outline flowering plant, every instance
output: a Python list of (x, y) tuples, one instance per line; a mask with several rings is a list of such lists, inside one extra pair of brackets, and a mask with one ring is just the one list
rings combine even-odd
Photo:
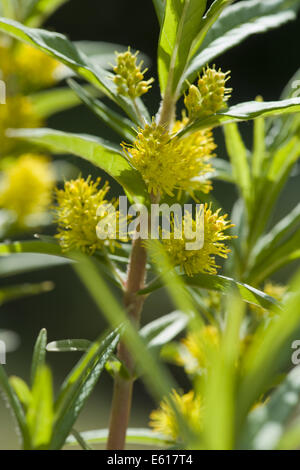
[[(220, 55), (252, 34), (266, 31), (294, 19), (300, 7), (300, 0), (245, 0), (236, 2), (229, 0), (175, 0), (153, 0), (160, 27), (158, 50), (158, 80), (161, 96), (160, 108), (152, 117), (142, 99), (156, 84), (136, 52), (121, 46), (118, 52), (94, 55), (90, 44), (70, 42), (64, 35), (37, 28), (45, 15), (62, 2), (34, 0), (21, 18), (8, 14), (3, 0), (0, 31), (15, 44), (25, 43), (14, 57), (18, 64), (3, 67), (3, 77), (10, 76), (21, 66), (23, 90), (39, 88), (41, 82), (28, 71), (29, 63), (23, 58), (27, 50), (51, 60), (47, 73), (38, 76), (46, 86), (52, 85), (52, 72), (59, 67), (70, 88), (70, 103), (81, 101), (119, 135), (119, 146), (98, 137), (43, 128), (28, 116), (14, 122), (8, 107), (0, 118), (0, 137), (4, 141), (3, 153), (12, 152), (12, 147), (26, 145), (31, 153), (22, 156), (6, 171), (0, 204), (16, 214), (23, 225), (34, 206), (38, 212), (50, 202), (45, 195), (54, 183), (50, 171), (45, 171), (46, 159), (31, 154), (38, 146), (39, 152), (73, 154), (100, 168), (119, 184), (132, 206), (128, 213), (122, 212), (121, 201), (109, 197), (109, 183), (100, 179), (68, 178), (56, 192), (52, 210), (57, 228), (55, 237), (42, 235), (35, 241), (5, 241), (0, 246), (1, 255), (24, 252), (52, 256), (71, 263), (109, 324), (109, 330), (92, 343), (84, 339), (70, 339), (47, 343), (47, 332), (42, 330), (35, 345), (32, 366), (31, 387), (18, 377), (8, 378), (2, 365), (0, 371), (0, 382), (15, 415), (25, 449), (57, 449), (76, 443), (87, 449), (91, 442), (106, 442), (107, 449), (123, 449), (126, 442), (187, 449), (294, 448), (300, 445), (299, 420), (296, 409), (300, 394), (299, 367), (288, 373), (291, 345), (296, 340), (300, 314), (298, 310), (300, 279), (297, 274), (287, 287), (269, 282), (274, 273), (299, 257), (299, 205), (269, 230), (269, 222), (280, 193), (300, 155), (299, 119), (300, 99), (293, 96), (293, 78), (279, 101), (265, 102), (261, 98), (231, 106), (230, 75), (214, 65)], [(114, 376), (114, 385), (110, 421), (108, 430), (78, 433), (74, 428), (77, 418), (104, 368)], [(134, 381), (141, 378), (159, 406), (150, 416), (150, 429), (128, 429)], [(83, 351), (82, 357), (65, 380), (55, 400), (53, 394), (52, 375), (45, 363), (46, 351)], [(144, 301), (165, 285), (177, 310), (140, 328)], [(211, 196), (215, 178), (237, 186), (238, 195), (230, 220)], [(185, 393), (179, 390), (164, 361), (169, 361), (183, 367), (190, 380), (191, 389)], [(29, 200), (18, 202), (19, 175), (28, 174), (28, 166), (36, 172), (39, 185), (30, 183)], [(254, 141), (252, 151), (248, 150), (239, 131), (239, 122), (254, 120)], [(216, 127), (223, 127), (229, 162), (219, 157), (213, 134)], [(161, 220), (153, 237), (154, 209), (163, 212), (167, 206), (168, 224)], [(123, 295), (122, 306), (110, 291), (102, 275), (115, 284)], [(109, 98), (116, 107), (106, 105), (102, 97)], [(119, 229), (126, 225), (126, 235)], [(291, 393), (295, 399), (285, 399)], [(191, 198), (196, 206), (187, 203)]]

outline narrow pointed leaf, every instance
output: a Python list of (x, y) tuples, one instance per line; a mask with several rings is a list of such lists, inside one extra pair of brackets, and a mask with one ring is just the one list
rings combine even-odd
[[(273, 308), (278, 305), (277, 301), (263, 292), (246, 284), (239, 282), (227, 277), (219, 275), (203, 274), (198, 274), (191, 277), (183, 275), (178, 276), (186, 285), (219, 292), (226, 294), (230, 290), (237, 288), (243, 300), (248, 303), (260, 306), (267, 309)], [(162, 278), (158, 278), (148, 285), (148, 287), (139, 292), (141, 294), (146, 294), (163, 287), (164, 285)]]
[(230, 6), (226, 8), (214, 24), (207, 34), (198, 52), (187, 69), (182, 79), (182, 93), (186, 87), (186, 80), (192, 83), (205, 65), (213, 60), (227, 50), (241, 42), (251, 35), (264, 32), (277, 27), (296, 18), (296, 11), (300, 5), (298, 0), (291, 1), (281, 0), (247, 0)]
[(131, 198), (141, 202), (148, 198), (146, 187), (139, 173), (132, 167), (118, 148), (107, 142), (99, 138), (89, 135), (68, 133), (50, 129), (33, 129), (29, 130), (24, 129), (13, 131), (10, 135), (30, 141), (56, 153), (69, 153), (84, 158), (105, 171), (118, 181)]
[(35, 380), (36, 380), (37, 371), (44, 366), (45, 362), (46, 354), (47, 336), (47, 332), (45, 328), (43, 328), (40, 332), (36, 341), (33, 354), (31, 369), (31, 384), (33, 385)]

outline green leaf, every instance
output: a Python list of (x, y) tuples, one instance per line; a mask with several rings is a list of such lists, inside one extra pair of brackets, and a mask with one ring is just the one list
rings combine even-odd
[(29, 404), (28, 410), (26, 416), (31, 439), (31, 445), (33, 449), (48, 449), (51, 439), (53, 428), (54, 417), (53, 402), (53, 394), (52, 375), (50, 370), (47, 366), (40, 364), (37, 369), (32, 389), (32, 399)]
[[(263, 292), (251, 286), (247, 285), (225, 276), (200, 273), (191, 277), (184, 275), (179, 275), (179, 277), (186, 285), (219, 292), (226, 294), (231, 290), (237, 288), (243, 300), (248, 303), (260, 306), (266, 309), (274, 308), (278, 305), (277, 301)], [(164, 286), (163, 280), (160, 276), (152, 282), (144, 289), (139, 292), (142, 295), (147, 294)]]
[(99, 138), (89, 135), (68, 133), (50, 129), (24, 129), (20, 130), (14, 130), (12, 134), (16, 137), (24, 139), (39, 145), (55, 153), (69, 153), (84, 158), (105, 171), (118, 181), (130, 197), (138, 202), (142, 202), (148, 199), (148, 194), (144, 183), (140, 175), (129, 163), (119, 148)]
[(38, 370), (42, 368), (45, 364), (46, 353), (47, 337), (47, 331), (44, 327), (40, 332), (36, 341), (33, 354), (31, 368), (31, 385), (33, 386), (37, 376)]
[(227, 152), (230, 158), (234, 179), (241, 192), (245, 202), (249, 213), (251, 211), (253, 202), (252, 197), (253, 194), (250, 170), (247, 157), (247, 150), (238, 129), (237, 124), (233, 123), (225, 126), (224, 129)]
[(91, 344), (91, 341), (83, 339), (67, 339), (65, 340), (59, 340), (48, 343), (46, 347), (46, 350), (50, 352), (67, 352), (82, 351), (86, 351), (90, 348)]
[(53, 283), (46, 280), (45, 282), (33, 284), (29, 284), (29, 283), (10, 286), (4, 287), (0, 289), (0, 305), (7, 302), (18, 299), (51, 291), (54, 287)]
[[(139, 371), (144, 374), (143, 379), (154, 397), (160, 402), (163, 396), (167, 395), (175, 385), (169, 373), (146, 346), (136, 328), (128, 318), (127, 314), (119, 304), (106, 285), (92, 261), (88, 258), (82, 255), (78, 257), (78, 262), (74, 266), (76, 271), (108, 322), (115, 328), (122, 326), (123, 330), (123, 338), (129, 350), (136, 360)], [(154, 375), (156, 378), (155, 382), (153, 379)]]
[(83, 103), (87, 106), (107, 125), (117, 132), (121, 137), (130, 142), (133, 142), (135, 139), (138, 132), (134, 130), (134, 126), (133, 122), (123, 117), (118, 113), (112, 110), (102, 102), (98, 100), (90, 93), (83, 87), (78, 84), (73, 80), (68, 80), (68, 84)]
[(194, 41), (192, 51), (190, 55), (190, 59), (198, 51), (207, 33), (218, 18), (224, 9), (230, 5), (235, 0), (215, 0), (211, 5), (202, 20), (200, 30)]
[(220, 342), (220, 347), (212, 351), (208, 347), (204, 354), (208, 359), (209, 367), (204, 385), (205, 406), (203, 410), (203, 445), (205, 449), (212, 450), (230, 450), (234, 448), (235, 434), (235, 420), (236, 392), (237, 364), (240, 354), (240, 339), (241, 327), (245, 312), (244, 306), (239, 296), (228, 291), (226, 317), (224, 330)]
[(174, 92), (177, 84), (188, 60), (193, 41), (198, 33), (202, 20), (202, 16), (206, 7), (206, 0), (166, 0), (166, 7), (164, 19), (161, 30), (158, 49), (158, 68), (161, 91), (162, 95), (164, 94), (169, 80), (170, 91)]
[(94, 449), (90, 446), (89, 445), (82, 436), (81, 433), (80, 433), (73, 428), (72, 433), (72, 434), (80, 447), (83, 449), (81, 450), (92, 450)]
[(261, 183), (261, 190), (256, 198), (256, 211), (248, 238), (249, 246), (254, 249), (257, 241), (265, 229), (267, 223), (282, 189), (288, 178), (291, 171), (300, 155), (300, 140), (295, 136), (273, 154), (269, 157), (269, 164), (265, 171), (265, 175)]
[(119, 340), (119, 331), (118, 329), (103, 338), (103, 336), (93, 343), (65, 380), (60, 391), (56, 404), (56, 421), (53, 434), (53, 437), (50, 448), (52, 449), (60, 449), (63, 445), (73, 426), (79, 414), (98, 380), (100, 375), (104, 368), (105, 364), (116, 347)]
[[(166, 437), (147, 428), (128, 428), (126, 435), (126, 443), (128, 444), (145, 445), (150, 446), (165, 447), (171, 444)], [(80, 434), (83, 439), (90, 444), (99, 444), (106, 443), (108, 436), (108, 429), (101, 429), (97, 430), (94, 430), (82, 432)], [(75, 437), (69, 436), (65, 444), (72, 446), (77, 445), (77, 441)]]
[(258, 118), (275, 115), (279, 115), (299, 112), (300, 108), (300, 98), (290, 98), (292, 99), (270, 102), (260, 102), (254, 101), (246, 102), (230, 107), (225, 111), (221, 111), (206, 118), (196, 120), (176, 134), (178, 136), (182, 136), (188, 133), (198, 130), (210, 127), (217, 127), (229, 123), (252, 120)]
[(202, 68), (208, 63), (232, 47), (238, 44), (253, 34), (261, 33), (279, 26), (296, 18), (295, 10), (299, 8), (299, 0), (263, 0), (247, 0), (228, 7), (223, 12), (219, 18), (213, 25), (207, 34), (202, 44), (200, 49), (191, 62), (182, 79), (182, 93), (186, 86), (185, 79), (192, 83)]
[[(75, 92), (67, 87), (62, 87), (60, 88), (56, 88), (42, 91), (29, 96), (33, 106), (34, 112), (44, 119), (49, 117), (56, 113), (68, 110), (72, 108), (81, 104), (81, 101)], [(95, 89), (91, 86), (85, 87), (91, 94), (92, 92), (95, 100), (95, 96), (99, 96), (99, 92), (95, 92)]]
[(4, 368), (1, 364), (0, 367), (0, 385), (7, 399), (7, 402), (12, 411), (17, 423), (22, 438), (24, 448), (28, 447), (30, 440), (28, 429), (24, 412), (22, 405), (15, 391), (9, 381)]
[(39, 241), (16, 241), (14, 242), (5, 242), (0, 244), (0, 278), (14, 275), (30, 271), (52, 267), (64, 264), (70, 264), (71, 260), (65, 257), (67, 256), (62, 253), (59, 244)]
[(266, 155), (265, 131), (265, 118), (259, 118), (254, 121), (254, 141), (252, 157), (252, 172), (255, 179), (259, 181), (263, 172), (263, 166)]
[(274, 253), (281, 242), (284, 242), (285, 237), (296, 227), (300, 224), (300, 202), (287, 216), (282, 219), (265, 235), (259, 239), (251, 255), (251, 263), (248, 268), (252, 268), (264, 262), (265, 261), (268, 265), (268, 257)]
[(171, 313), (163, 316), (151, 322), (146, 325), (140, 330), (140, 334), (145, 340), (150, 348), (159, 347), (170, 341), (176, 337), (187, 326), (188, 320), (188, 316), (182, 312), (178, 311), (175, 311)]
[(27, 410), (32, 400), (32, 394), (28, 386), (24, 380), (19, 377), (15, 376), (10, 376), (9, 381), (10, 385), (12, 386), (20, 401), (24, 407), (25, 410)]
[(258, 265), (254, 266), (252, 270), (247, 274), (247, 278), (256, 283), (262, 283), (265, 279), (269, 278), (272, 274), (287, 264), (300, 258), (300, 230), (298, 230), (288, 238), (288, 239), (278, 246), (277, 246), (275, 251), (273, 250), (271, 254), (267, 257), (265, 261), (260, 262)]
[(270, 401), (254, 410), (248, 415), (243, 434), (240, 441), (239, 447), (244, 449), (255, 450), (271, 450), (275, 448), (284, 432), (285, 427), (293, 413), (298, 407), (300, 396), (300, 366), (293, 368), (284, 381), (271, 396)]
[(29, 28), (15, 21), (4, 18), (0, 18), (0, 30), (20, 40), (37, 48), (66, 65), (77, 74), (81, 76), (98, 88), (106, 95), (118, 104), (130, 117), (134, 122), (143, 126), (145, 122), (138, 116), (140, 115), (149, 120), (148, 114), (141, 100), (137, 100), (138, 114), (134, 105), (130, 99), (122, 97), (117, 94), (116, 86), (109, 76), (108, 72), (99, 66), (94, 64), (92, 60), (85, 55), (71, 42), (67, 39), (64, 35), (40, 29)]
[(300, 313), (299, 309), (300, 295), (300, 271), (292, 280), (289, 290), (290, 294), (281, 312), (273, 318), (270, 323), (261, 325), (255, 335), (251, 344), (244, 355), (241, 367), (241, 374), (239, 400), (237, 415), (239, 423), (243, 422), (244, 418), (254, 404), (269, 387), (274, 380), (274, 376), (284, 368), (290, 366), (292, 350), (291, 345), (294, 340), (298, 338), (299, 330)]
[(154, 7), (157, 15), (160, 26), (162, 25), (164, 17), (165, 7), (165, 0), (153, 0)]

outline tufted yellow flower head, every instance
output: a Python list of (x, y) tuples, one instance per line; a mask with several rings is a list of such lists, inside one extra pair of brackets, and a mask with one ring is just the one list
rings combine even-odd
[[(99, 208), (105, 208), (107, 204), (112, 204), (115, 208), (115, 201), (110, 201), (106, 198), (110, 188), (107, 181), (100, 189), (99, 185), (102, 178), (98, 178), (94, 183), (89, 176), (87, 179), (80, 178), (66, 182), (63, 189), (56, 189), (57, 204), (56, 211), (56, 219), (58, 226), (58, 232), (56, 236), (60, 244), (63, 251), (78, 250), (91, 255), (97, 250), (100, 250), (106, 246), (112, 250), (117, 245), (117, 241), (109, 236), (105, 239), (99, 238), (96, 231), (98, 223), (108, 215), (105, 210), (99, 216)], [(117, 210), (115, 215), (119, 216)]]
[(226, 87), (226, 82), (230, 79), (229, 74), (230, 72), (223, 73), (221, 69), (216, 70), (214, 65), (212, 68), (207, 67), (203, 74), (198, 81), (198, 86), (192, 85), (189, 88), (188, 94), (186, 95), (184, 100), (190, 120), (194, 120), (208, 116), (217, 112), (224, 108), (230, 96), (232, 89)]
[(54, 184), (54, 176), (49, 159), (42, 155), (24, 154), (14, 161), (3, 171), (0, 186), (0, 207), (14, 212), (17, 218), (17, 224), (21, 227), (25, 227), (33, 216), (39, 215), (43, 213), (48, 209), (51, 202), (52, 195), (52, 191)]
[(16, 95), (16, 96), (7, 97), (6, 104), (0, 105), (0, 156), (4, 155), (12, 151), (16, 144), (15, 140), (7, 137), (6, 134), (7, 129), (12, 128), (30, 128), (39, 127), (41, 124), (41, 119), (35, 114), (30, 99), (24, 96)]
[[(172, 398), (175, 405), (189, 426), (191, 430), (198, 433), (202, 426), (202, 401), (200, 395), (195, 395), (194, 391), (191, 391), (185, 394), (181, 395), (174, 390), (172, 393)], [(166, 399), (161, 402), (159, 409), (153, 411), (150, 415), (150, 425), (155, 431), (164, 435), (165, 436), (170, 438), (174, 441), (178, 441), (180, 438), (180, 428), (177, 417), (169, 402)]]
[(52, 86), (57, 82), (57, 71), (61, 66), (59, 62), (37, 49), (27, 44), (20, 44), (16, 51), (15, 60), (15, 67), (22, 89), (31, 91)]
[(178, 365), (183, 365), (188, 374), (194, 374), (201, 373), (202, 370), (207, 368), (208, 364), (208, 356), (210, 352), (219, 348), (220, 342), (220, 334), (218, 329), (215, 326), (209, 325), (204, 327), (198, 332), (188, 333), (186, 337), (182, 339), (181, 343), (183, 348), (182, 352), (177, 359)]
[(223, 242), (234, 237), (223, 233), (233, 226), (230, 222), (226, 220), (227, 214), (220, 216), (220, 208), (216, 212), (212, 212), (211, 207), (205, 204), (203, 212), (203, 247), (199, 249), (187, 249), (187, 244), (191, 243), (190, 231), (196, 234), (199, 229), (196, 222), (199, 217), (200, 220), (200, 207), (196, 215), (196, 219), (193, 219), (191, 213), (187, 212), (184, 216), (182, 222), (182, 231), (174, 219), (171, 225), (171, 232), (168, 234), (163, 234), (162, 244), (171, 261), (174, 266), (179, 266), (188, 276), (192, 276), (198, 273), (216, 274), (219, 267), (216, 263), (215, 255), (226, 258), (230, 250)]
[(121, 53), (116, 53), (116, 59), (117, 65), (113, 68), (115, 75), (113, 79), (114, 82), (117, 86), (117, 91), (120, 95), (127, 96), (133, 99), (139, 97), (148, 92), (154, 79), (144, 80), (144, 76), (148, 69), (147, 68), (142, 71), (143, 60), (137, 65), (137, 60), (138, 50), (134, 55), (131, 52), (129, 47), (127, 52)]
[[(209, 161), (213, 157), (213, 153), (215, 146), (212, 133), (209, 129), (198, 131), (184, 138), (173, 137), (164, 127), (152, 122), (152, 125), (146, 125), (144, 129), (140, 129), (136, 139), (132, 146), (127, 144), (123, 144), (123, 148), (130, 162), (141, 174), (148, 188), (149, 193), (156, 195), (160, 195), (167, 194), (174, 197), (174, 190), (182, 190), (187, 192), (192, 195), (196, 189), (208, 194), (211, 189), (211, 183), (207, 178), (207, 174), (211, 172), (212, 168)], [(183, 124), (180, 122), (175, 124), (175, 131), (179, 130)]]

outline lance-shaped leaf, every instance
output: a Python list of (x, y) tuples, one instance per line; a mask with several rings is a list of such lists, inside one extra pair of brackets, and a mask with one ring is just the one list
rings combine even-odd
[(279, 315), (277, 315), (267, 324), (262, 324), (253, 337), (253, 341), (245, 353), (241, 365), (240, 385), (239, 400), (237, 414), (237, 419), (241, 424), (251, 408), (272, 385), (276, 376), (280, 371), (285, 370), (291, 365), (291, 359), (292, 351), (291, 346), (293, 341), (299, 338), (299, 330), (300, 312), (299, 308), (300, 294), (300, 273), (299, 271), (290, 284), (290, 294)]
[(137, 134), (137, 133), (134, 129), (134, 125), (132, 121), (122, 116), (118, 113), (112, 110), (101, 101), (96, 99), (90, 92), (80, 85), (73, 80), (68, 80), (68, 83), (74, 92), (85, 105), (94, 112), (97, 117), (119, 134), (123, 138), (130, 142), (133, 142)]
[[(87, 56), (62, 34), (51, 32), (41, 29), (29, 28), (15, 21), (5, 18), (0, 18), (0, 30), (20, 40), (37, 48), (66, 65), (77, 74), (81, 76), (94, 85), (114, 101), (130, 116), (133, 121), (142, 125), (144, 124), (144, 119), (149, 120), (148, 114), (141, 100), (136, 100), (137, 111), (132, 101), (117, 94), (116, 87), (107, 71), (102, 68), (97, 64), (95, 65)], [(142, 120), (140, 116), (144, 116)]]
[(31, 371), (31, 385), (33, 386), (37, 376), (37, 372), (39, 368), (43, 367), (45, 364), (46, 353), (47, 337), (47, 331), (44, 327), (40, 332), (36, 341), (34, 348), (32, 360)]
[(83, 339), (65, 339), (67, 340), (62, 340), (54, 341), (48, 344), (47, 345), (46, 349), (50, 352), (66, 352), (83, 351), (87, 351), (88, 349), (91, 345), (91, 341)]
[(232, 123), (224, 126), (225, 139), (227, 151), (231, 161), (234, 178), (236, 183), (240, 190), (245, 201), (249, 213), (251, 211), (253, 194), (250, 170), (247, 157), (247, 151), (237, 125), (238, 124)]
[(48, 292), (54, 288), (54, 284), (49, 281), (44, 281), (46, 282), (32, 284), (28, 283), (4, 287), (0, 289), (0, 305), (9, 301), (15, 300), (17, 299)]
[(253, 34), (261, 33), (279, 26), (296, 18), (296, 11), (300, 6), (299, 0), (247, 0), (230, 6), (224, 10), (207, 34), (203, 42), (199, 51), (192, 60), (181, 80), (183, 92), (187, 85), (186, 80), (192, 83), (202, 68), (208, 63), (232, 47), (238, 44)]
[(141, 202), (145, 201), (148, 197), (147, 191), (144, 183), (140, 175), (129, 163), (119, 149), (106, 141), (96, 137), (88, 135), (68, 133), (50, 129), (31, 129), (29, 130), (23, 129), (11, 131), (10, 134), (16, 137), (22, 138), (39, 145), (55, 153), (69, 153), (83, 158), (102, 169), (114, 178), (124, 189), (130, 198)]
[(300, 397), (300, 366), (293, 369), (287, 376), (283, 383), (279, 387), (271, 396), (270, 400), (265, 404), (255, 409), (248, 415), (244, 430), (240, 442), (240, 448), (255, 450), (271, 450), (275, 448), (283, 433), (288, 420), (296, 409), (299, 403)]
[[(238, 290), (243, 300), (248, 303), (260, 306), (266, 309), (269, 309), (278, 306), (278, 302), (274, 299), (263, 292), (253, 287), (224, 276), (207, 274), (201, 273), (191, 277), (184, 275), (180, 275), (179, 277), (186, 285), (219, 292), (226, 294), (231, 290)], [(141, 294), (147, 294), (164, 286), (163, 278), (159, 277), (153, 281), (144, 289), (139, 292)]]
[(16, 420), (21, 437), (22, 435), (23, 447), (26, 448), (29, 446), (30, 440), (29, 432), (23, 407), (14, 389), (10, 383), (6, 373), (3, 365), (0, 365), (0, 386), (2, 391), (7, 399), (7, 402)]
[(202, 21), (202, 17), (206, 7), (206, 0), (166, 0), (165, 13), (159, 41), (158, 52), (158, 68), (161, 91), (164, 95), (168, 80), (171, 91), (174, 91), (182, 72), (189, 57), (190, 50), (193, 42), (198, 33)]
[(275, 252), (281, 242), (283, 242), (292, 230), (296, 228), (300, 223), (300, 202), (287, 216), (282, 219), (265, 235), (259, 239), (257, 243), (252, 252), (251, 259), (249, 264), (249, 268), (253, 267), (261, 263), (265, 260), (267, 263), (267, 258)]
[(103, 336), (91, 345), (89, 349), (74, 368), (66, 379), (63, 384), (55, 406), (57, 416), (50, 449), (60, 449), (71, 431), (74, 424), (79, 414), (87, 400), (107, 362), (118, 343), (119, 339), (119, 331), (118, 329), (103, 338)]
[(139, 333), (147, 341), (148, 347), (152, 348), (159, 347), (175, 338), (187, 325), (189, 319), (187, 315), (180, 311), (175, 311), (171, 313), (163, 316), (149, 323), (142, 328)]
[(157, 16), (160, 26), (162, 25), (164, 17), (165, 7), (165, 0), (153, 0), (153, 3)]
[(253, 101), (241, 103), (237, 105), (232, 106), (225, 111), (221, 111), (202, 119), (197, 120), (188, 125), (179, 132), (178, 131), (177, 136), (182, 136), (200, 129), (211, 127), (217, 127), (227, 123), (247, 121), (262, 117), (263, 117), (295, 113), (300, 111), (300, 98), (293, 98), (285, 100), (268, 102), (263, 102)]
[[(30, 99), (35, 112), (44, 119), (49, 117), (56, 113), (68, 110), (72, 108), (81, 104), (81, 101), (77, 94), (74, 91), (67, 87), (60, 87), (62, 88), (57, 88), (46, 90), (30, 95)], [(95, 100), (95, 97), (102, 94), (96, 91), (93, 86), (89, 86), (87, 90), (92, 95)]]

